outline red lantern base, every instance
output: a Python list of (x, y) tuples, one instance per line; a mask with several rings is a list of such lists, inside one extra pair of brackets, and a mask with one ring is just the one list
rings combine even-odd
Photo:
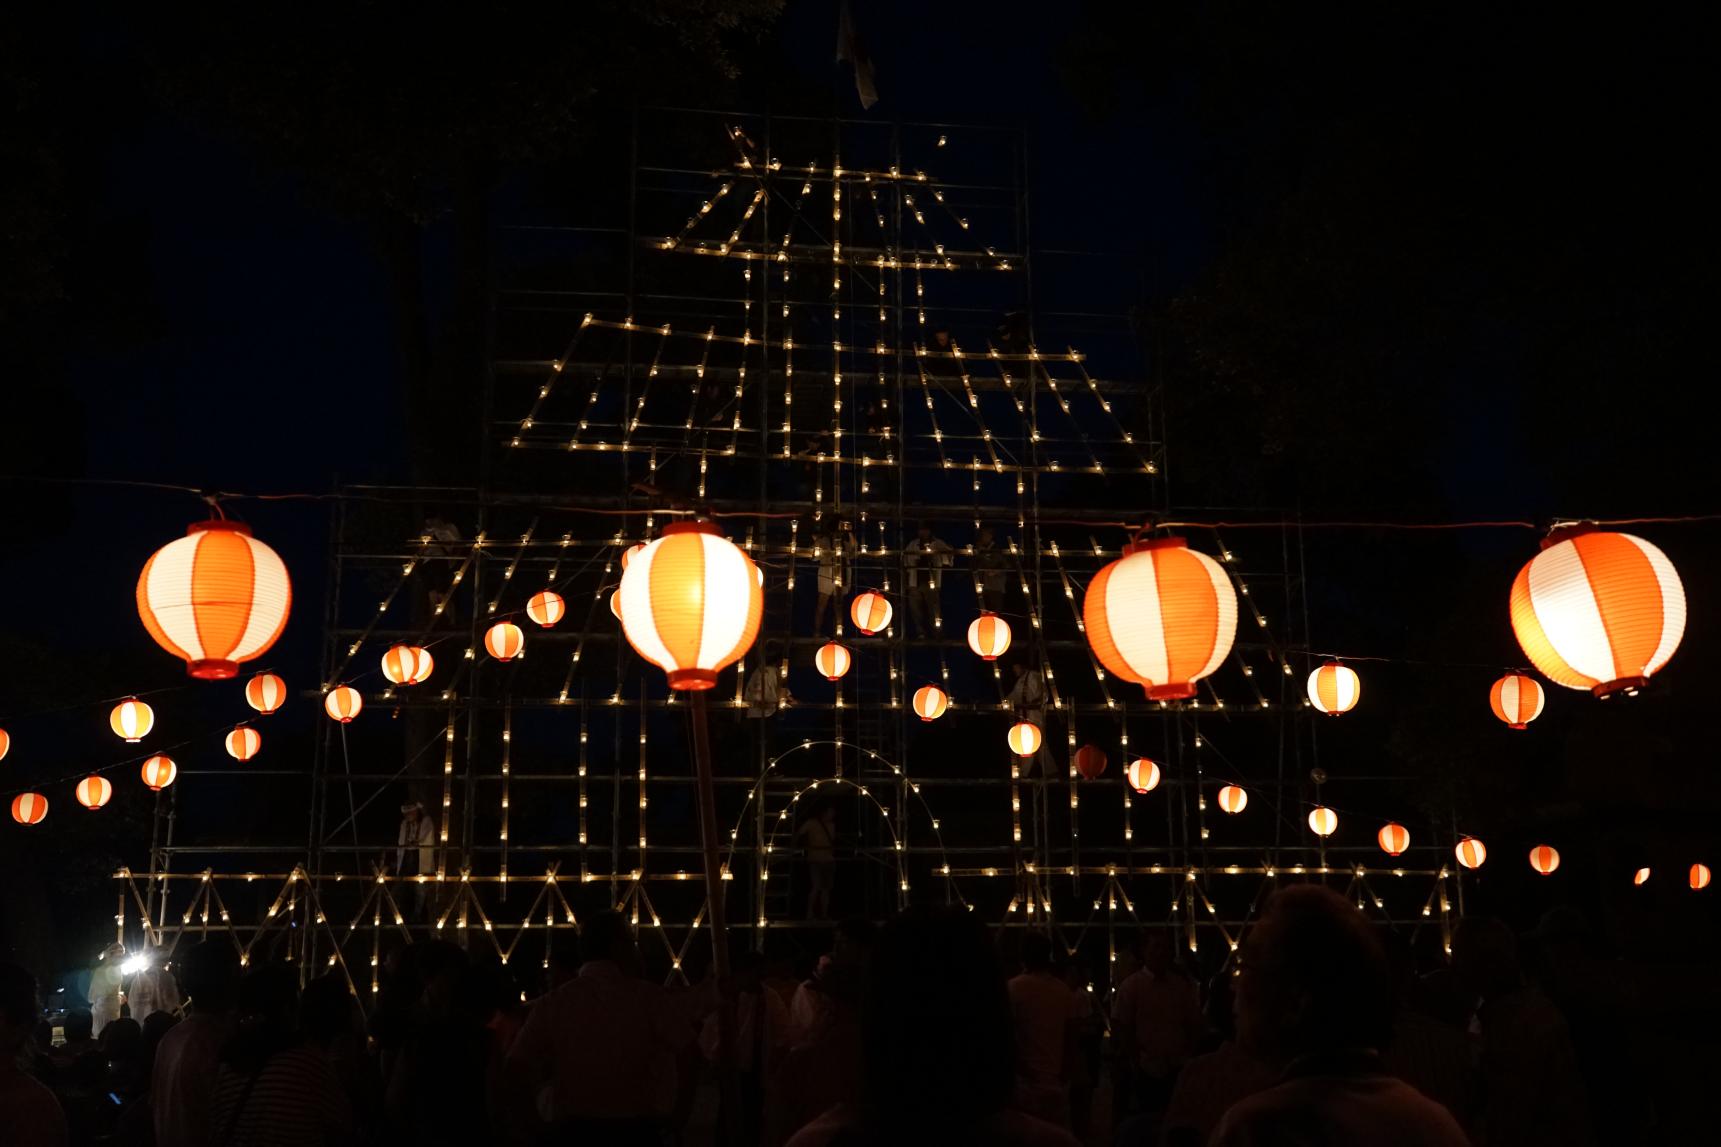
[(669, 672), (667, 676), (669, 687), (674, 690), (683, 691), (699, 691), (708, 690), (716, 686), (717, 676), (715, 671), (700, 669), (683, 669)]
[(1160, 685), (1148, 685), (1144, 687), (1145, 694), (1149, 700), (1167, 701), (1172, 700), (1183, 700), (1195, 697), (1197, 692), (1193, 683), (1185, 682)]
[(189, 661), (187, 665), (188, 674), (194, 678), (204, 680), (227, 680), (237, 677), (240, 664), (234, 661), (218, 659), (201, 659)]
[(1621, 678), (1597, 684), (1592, 689), (1592, 693), (1599, 699), (1606, 699), (1618, 694), (1632, 696), (1647, 685), (1648, 677), (1637, 676)]

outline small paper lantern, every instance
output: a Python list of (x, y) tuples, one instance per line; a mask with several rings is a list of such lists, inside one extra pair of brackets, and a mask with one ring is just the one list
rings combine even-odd
[(1651, 867), (1645, 866), (1636, 870), (1633, 877), (1633, 882), (1634, 886), (1643, 886), (1649, 881), (1651, 874)]
[(857, 595), (852, 601), (850, 612), (854, 625), (863, 635), (872, 635), (887, 628), (891, 622), (893, 610), (889, 600), (881, 593), (869, 590)]
[(485, 647), (492, 657), (501, 662), (507, 662), (520, 655), (523, 649), (523, 632), (514, 622), (504, 621), (491, 626), (485, 636)]
[(147, 560), (136, 585), (137, 610), (148, 633), (164, 650), (186, 661), (190, 676), (203, 679), (229, 679), (237, 676), (239, 664), (258, 657), (272, 646), (286, 625), (291, 605), (291, 583), (284, 564), (272, 548), (251, 537), (249, 528), (235, 521), (213, 520), (190, 525), (186, 537), (168, 543)]
[(260, 714), (267, 715), (274, 713), (283, 705), (286, 698), (286, 687), (282, 678), (273, 674), (266, 673), (253, 676), (247, 683), (245, 693), (247, 703)]
[(610, 593), (608, 601), (609, 608), (612, 615), (618, 622), (622, 622), (621, 601), (619, 586), (618, 588)]
[(1107, 755), (1104, 751), (1093, 745), (1085, 745), (1074, 754), (1074, 762), (1076, 770), (1084, 779), (1095, 780), (1104, 773), (1109, 763)]
[(1508, 674), (1495, 682), (1490, 691), (1490, 706), (1494, 715), (1514, 730), (1522, 730), (1543, 711), (1545, 704), (1545, 691), (1534, 679), (1522, 674)]
[(990, 612), (984, 612), (970, 624), (968, 631), (968, 643), (972, 651), (986, 661), (995, 660), (1009, 649), (1011, 641), (1011, 628), (1004, 619)]
[(821, 674), (831, 681), (836, 681), (845, 675), (850, 668), (851, 660), (849, 651), (843, 646), (834, 642), (828, 642), (820, 647), (815, 654), (815, 666)]
[(168, 755), (158, 754), (147, 759), (143, 764), (140, 771), (143, 782), (153, 791), (159, 791), (173, 783), (177, 775), (177, 765)]
[(1037, 725), (1026, 721), (1021, 721), (1013, 725), (1007, 735), (1007, 742), (1012, 752), (1019, 757), (1025, 758), (1034, 756), (1039, 750), (1042, 740), (1041, 731)]
[(1147, 758), (1137, 758), (1129, 763), (1125, 771), (1125, 776), (1128, 783), (1137, 793), (1145, 794), (1157, 787), (1161, 779), (1160, 769), (1155, 762)]
[(110, 714), (110, 725), (115, 734), (128, 743), (137, 743), (152, 730), (154, 719), (153, 710), (148, 704), (133, 698), (117, 704)]
[(1557, 850), (1550, 846), (1544, 845), (1538, 845), (1529, 852), (1529, 861), (1532, 868), (1542, 875), (1550, 875), (1560, 866), (1560, 856)]
[(1466, 837), (1455, 846), (1455, 855), (1459, 864), (1468, 869), (1476, 869), (1481, 867), (1486, 859), (1487, 852), (1483, 842), (1476, 838)]
[(1310, 828), (1317, 836), (1326, 837), (1331, 835), (1336, 831), (1338, 820), (1336, 813), (1329, 808), (1318, 806), (1311, 811), (1307, 819)]
[(1580, 526), (1554, 532), (1544, 542), (1540, 553), (1520, 570), (1510, 592), (1510, 616), (1519, 644), (1536, 668), (1553, 682), (1573, 689), (1590, 689), (1597, 697), (1634, 693), (1671, 658), (1681, 641), (1686, 621), (1686, 598), (1677, 570), (1660, 549), (1636, 536)]
[(1082, 604), (1086, 639), (1099, 662), (1116, 677), (1142, 686), (1150, 700), (1184, 700), (1196, 694), (1195, 682), (1211, 674), (1226, 659), (1236, 635), (1237, 598), (1227, 575), (1215, 560), (1188, 548), (1183, 538), (1166, 538), (1126, 545), (1123, 556), (1101, 569), (1091, 580)]
[(15, 797), (11, 804), (11, 812), (14, 820), (21, 825), (32, 826), (40, 823), (46, 816), (48, 805), (46, 798), (41, 793), (27, 792)]
[(10, 743), (10, 739), (9, 735), (4, 729), (0, 729), (0, 760), (3, 760), (9, 751)]
[(912, 702), (914, 711), (923, 722), (929, 722), (937, 719), (947, 710), (949, 699), (945, 691), (935, 685), (921, 686), (914, 694)]
[(1248, 801), (1248, 793), (1240, 787), (1235, 785), (1226, 785), (1217, 792), (1217, 802), (1223, 812), (1232, 815), (1240, 814), (1246, 808)]
[(1310, 701), (1317, 710), (1328, 715), (1339, 716), (1354, 708), (1360, 696), (1360, 679), (1354, 670), (1337, 662), (1329, 661), (1315, 670), (1308, 679), (1307, 690)]
[(325, 697), (325, 711), (330, 717), (343, 724), (349, 723), (361, 712), (363, 705), (362, 696), (357, 689), (344, 685), (331, 690)]
[(1410, 842), (1408, 830), (1394, 821), (1384, 826), (1377, 835), (1377, 840), (1382, 850), (1391, 856), (1399, 856), (1408, 849)]
[(428, 650), (415, 645), (395, 644), (382, 655), (381, 666), (385, 678), (395, 685), (406, 686), (416, 685), (427, 679), (433, 670), (434, 664), (432, 656)]
[(76, 799), (87, 808), (93, 811), (102, 808), (111, 798), (113, 789), (112, 785), (105, 777), (98, 775), (91, 775), (80, 781), (75, 790)]
[(528, 600), (526, 611), (529, 618), (542, 627), (547, 628), (555, 626), (565, 614), (565, 602), (560, 594), (547, 589), (536, 593)]
[(1702, 890), (1709, 886), (1712, 876), (1710, 868), (1704, 864), (1696, 863), (1689, 868), (1689, 884), (1692, 890)]
[(261, 741), (260, 735), (256, 730), (244, 725), (240, 725), (229, 732), (225, 740), (226, 749), (229, 755), (242, 762), (250, 760), (260, 751)]
[(623, 550), (620, 561), (621, 567), (624, 572), (627, 570), (634, 556), (646, 549), (648, 542), (636, 542)]
[(717, 674), (744, 655), (756, 639), (762, 615), (763, 595), (751, 557), (723, 536), (712, 522), (681, 521), (665, 526), (662, 536), (637, 553), (623, 575), (618, 592), (621, 621), (627, 640), (641, 657), (665, 671), (671, 690), (703, 690), (715, 686)]

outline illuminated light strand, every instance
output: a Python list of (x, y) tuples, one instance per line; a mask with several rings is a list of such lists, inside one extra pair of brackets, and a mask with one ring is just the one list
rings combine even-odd
[(1120, 437), (1123, 443), (1127, 445), (1137, 460), (1143, 473), (1155, 476), (1158, 472), (1157, 464), (1142, 453), (1132, 434), (1115, 414), (1110, 401), (1102, 392), (1099, 384), (1088, 371), (1084, 360), (1073, 347), (1067, 346), (1066, 360), (1076, 364), (1083, 380)]
[(616, 555), (627, 548), (629, 542), (619, 533), (607, 539), (608, 554), (596, 588), (589, 602), (586, 618), (575, 644), (563, 682), (558, 694), (558, 703), (566, 703), (572, 688), (573, 678), (582, 659), (585, 645), (591, 634), (594, 620), (598, 617), (601, 608), (604, 614), (609, 613), (606, 603), (607, 593), (613, 589), (615, 584), (610, 579), (616, 564)]
[(718, 187), (710, 199), (703, 200), (694, 215), (687, 220), (678, 235), (664, 238), (656, 244), (665, 250), (674, 250), (687, 239), (705, 217), (729, 194), (733, 187), (733, 180), (725, 180)]
[(444, 740), (443, 781), (437, 854), (436, 879), (439, 883), (445, 879), (450, 823), (452, 808), (452, 788), (454, 776), (454, 746), (456, 731), (456, 723), (453, 706), (449, 706), (447, 723), (443, 731)]
[(940, 469), (948, 470), (952, 468), (952, 464), (944, 448), (944, 435), (937, 416), (932, 392), (922, 360), (917, 356), (916, 363), (918, 380), (922, 391), (924, 402), (932, 428), (932, 435), (940, 462)]
[[(665, 324), (655, 326), (637, 322), (631, 319), (615, 320), (592, 318), (590, 327), (626, 331), (650, 332), (669, 339), (707, 339), (707, 333)], [(709, 337), (715, 342), (739, 345), (756, 345), (772, 350), (785, 349), (785, 343), (793, 342), (798, 349), (813, 352), (833, 349), (834, 343), (814, 343), (793, 340), (790, 336), (776, 340), (757, 337), (717, 333)], [(1004, 353), (992, 349), (985, 357), (998, 362), (1031, 363), (1050, 361), (1086, 361), (1085, 352), (1072, 351), (1065, 354), (1048, 356), (1037, 351)], [(898, 357), (899, 349), (891, 344), (844, 344), (845, 350), (858, 355), (868, 355), (885, 360), (893, 360)], [(953, 353), (927, 348), (923, 357), (938, 360), (956, 358)], [(913, 351), (912, 341), (899, 350), (905, 356)]]
[[(1103, 475), (1104, 469), (1092, 441), (1081, 422), (1074, 414), (1069, 402), (1061, 392), (1059, 380), (1052, 375), (1036, 349), (1031, 346), (1029, 352), (1056, 403), (1068, 420), (1088, 455), (1090, 472)], [(1048, 467), (1055, 472), (1063, 468), (1055, 461)], [(1039, 442), (1037, 422), (1033, 434)]]
[[(662, 327), (663, 337), (659, 338), (631, 414), (622, 429), (622, 441), (624, 445), (628, 444), (639, 424), (651, 391), (651, 387), (659, 372), (662, 355), (668, 343), (669, 325)], [(698, 378), (703, 379), (703, 359), (698, 370)], [(707, 352), (710, 344), (708, 336), (705, 346)], [(631, 389), (631, 375), (627, 381)], [(586, 429), (583, 422), (580, 429)], [(695, 396), (698, 390), (695, 386)]]
[(321, 684), (320, 691), (326, 693), (334, 682), (344, 680), (344, 675), (358, 651), (368, 640), (410, 577), (425, 561), (432, 539), (430, 535), (420, 535), (418, 551), (403, 565), (401, 576), (380, 603), (376, 612), (369, 619), (364, 629), (355, 640), (348, 645), (341, 660), (329, 678)]
[(505, 886), (508, 881), (509, 831), (510, 817), (512, 734), (512, 703), (511, 698), (504, 703), (501, 753), (499, 762), (500, 778), (499, 840), (500, 850), (499, 868), (500, 882)]
[[(560, 357), (551, 361), (546, 379), (539, 387), (531, 407), (518, 424), (518, 433), (524, 433), (532, 428), (545, 403), (550, 397), (556, 383), (574, 357), (581, 339), (594, 317), (588, 312), (584, 316), (574, 335)], [(521, 441), (517, 434), (509, 444), (514, 447), (520, 446)]]
[[(890, 254), (884, 254), (885, 265), (891, 269), (956, 272), (966, 270), (1009, 272), (1017, 269), (1017, 256), (1008, 252), (1000, 256), (995, 248), (975, 249), (947, 249), (942, 254), (924, 258), (918, 253), (908, 258)], [(788, 248), (781, 247), (774, 251), (764, 245), (745, 242), (732, 243), (714, 240), (693, 240), (676, 244), (674, 250), (679, 254), (743, 260), (750, 262), (802, 263), (824, 262), (826, 257), (795, 254)], [(881, 255), (877, 248), (861, 247), (841, 257), (841, 263), (848, 267), (858, 267), (876, 262)], [(662, 250), (664, 240), (644, 240), (647, 245)]]
[(500, 604), (501, 598), (510, 584), (531, 541), (539, 520), (535, 516), (529, 524), (527, 529), (520, 539), (513, 556), (505, 568), (495, 593), (486, 605), (486, 616), (494, 616)]

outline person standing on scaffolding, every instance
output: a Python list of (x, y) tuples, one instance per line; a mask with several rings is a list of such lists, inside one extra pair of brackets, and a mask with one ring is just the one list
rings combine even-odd
[(936, 623), (940, 616), (939, 593), (942, 571), (951, 562), (952, 546), (934, 535), (931, 524), (923, 521), (919, 525), (916, 538), (905, 547), (905, 578), (911, 616), (917, 637), (928, 638), (936, 636)]
[(412, 913), (415, 918), (424, 918), (427, 885), (416, 877), (434, 875), (435, 861), (434, 854), (435, 828), (420, 801), (410, 800), (401, 806), (401, 819), (397, 835), (397, 847), (395, 866), (397, 878), (410, 883), (413, 893)]
[(818, 592), (813, 632), (822, 636), (825, 632), (825, 619), (827, 610), (831, 610), (833, 599), (837, 602), (833, 615), (833, 624), (841, 618), (841, 601), (852, 578), (852, 563), (857, 544), (849, 520), (838, 518), (833, 526), (819, 532), (815, 541), (818, 553), (817, 588)]
[(1042, 674), (1019, 658), (1012, 658), (1009, 663), (1013, 684), (1005, 699), (1012, 710), (1017, 721), (1026, 721), (1035, 725), (1041, 732), (1041, 744), (1035, 755), (1024, 762), (1021, 772), (1024, 777), (1034, 777), (1037, 767), (1040, 776), (1050, 779), (1052, 775), (1051, 736), (1047, 724), (1047, 708), (1048, 692)]
[(836, 814), (834, 806), (826, 804), (796, 828), (795, 839), (802, 847), (808, 868), (810, 889), (808, 895), (807, 920), (827, 920), (831, 918), (831, 899), (835, 876)]

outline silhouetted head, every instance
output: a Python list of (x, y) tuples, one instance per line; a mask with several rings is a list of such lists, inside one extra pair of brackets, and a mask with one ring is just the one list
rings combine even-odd
[(69, 1042), (91, 1040), (93, 1033), (93, 1017), (91, 1012), (83, 1009), (66, 1012), (62, 1022), (65, 1039)]
[(910, 1132), (915, 1141), (936, 1141), (941, 1128), (952, 1132), (941, 1141), (963, 1142), (961, 1132), (1004, 1109), (1012, 1092), (1014, 1064), (1014, 1041), (1010, 1010), (998, 956), (982, 924), (966, 910), (910, 908), (883, 927), (871, 960), (864, 1023), (864, 1092), (868, 1122), (881, 1130)]
[(624, 971), (633, 972), (640, 963), (636, 944), (627, 918), (619, 911), (607, 910), (594, 914), (580, 929), (580, 951), (583, 964), (595, 961), (611, 961), (622, 967)]
[(1266, 1059), (1281, 1061), (1316, 1052), (1385, 1046), (1392, 1023), (1392, 984), (1387, 958), (1372, 928), (1349, 901), (1323, 886), (1301, 885), (1283, 889), (1270, 900), (1266, 912), (1246, 943), (1235, 995), (1239, 1037), (1247, 1048)]
[(989, 526), (981, 526), (977, 533), (977, 544), (981, 546), (987, 546), (992, 544), (995, 536), (993, 529)]
[(109, 1061), (122, 1062), (132, 1062), (141, 1061), (143, 1054), (143, 1033), (141, 1025), (133, 1018), (122, 1017), (111, 1021), (102, 1029), (99, 1042), (103, 1054)]
[(1512, 991), (1522, 986), (1522, 975), (1515, 936), (1500, 919), (1473, 917), (1462, 920), (1454, 930), (1452, 960), (1454, 972), (1464, 990), (1473, 996), (1489, 997)]
[(1049, 971), (1053, 966), (1053, 950), (1050, 938), (1043, 933), (1029, 932), (1022, 936), (1019, 952), (1022, 965), (1027, 972), (1038, 972)]
[(182, 991), (199, 1014), (218, 1014), (226, 1012), (234, 1006), (235, 992), (239, 977), (238, 955), (230, 939), (208, 939), (192, 947), (182, 960), (175, 960), (174, 968)]
[(571, 945), (558, 943), (549, 954), (546, 978), (548, 990), (552, 991), (575, 978), (578, 974), (579, 958), (576, 945)]
[(832, 952), (833, 962), (856, 966), (865, 965), (877, 940), (878, 929), (872, 921), (862, 917), (850, 917), (840, 922), (835, 929)]
[(344, 979), (333, 972), (314, 979), (306, 988), (299, 1001), (298, 1012), (299, 1028), (308, 1041), (326, 1049), (343, 1036), (357, 1037), (362, 1031), (362, 1015)]
[(1162, 934), (1154, 933), (1142, 944), (1142, 966), (1155, 977), (1162, 978), (1172, 973), (1175, 968), (1175, 956), (1171, 939)]
[(266, 1024), (280, 1029), (297, 1030), (298, 978), (296, 970), (282, 965), (269, 965), (254, 969), (241, 979), (237, 992), (237, 1009), (242, 1024)]
[(33, 975), (19, 965), (11, 963), (0, 963), (0, 1054), (15, 1055), (27, 1039), (40, 1018), (36, 981)]
[(156, 1050), (163, 1036), (179, 1022), (178, 1018), (169, 1012), (155, 1011), (145, 1018), (142, 1025), (142, 1034), (146, 1063), (153, 1063)]
[(917, 531), (918, 538), (923, 542), (931, 540), (933, 536), (933, 529), (930, 523), (922, 521), (918, 524)]
[(470, 963), (464, 950), (449, 941), (431, 940), (415, 944), (414, 962), (422, 985), (424, 998), (430, 1006), (438, 1010), (444, 1010), (450, 1005), (455, 988)]

